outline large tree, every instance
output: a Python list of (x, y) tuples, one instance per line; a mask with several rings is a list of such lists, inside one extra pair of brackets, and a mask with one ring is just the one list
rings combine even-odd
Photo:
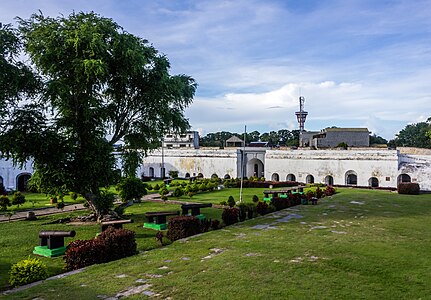
[(169, 75), (170, 64), (167, 59), (145, 40), (125, 31), (112, 20), (93, 13), (74, 13), (67, 17), (47, 18), (40, 13), (26, 20), (19, 19), (19, 29), (25, 49), (35, 70), (43, 79), (43, 89), (38, 98), (21, 106), (9, 107), (9, 117), (0, 134), (0, 149), (4, 155), (18, 162), (33, 158), (37, 181), (42, 189), (48, 192), (71, 190), (84, 195), (93, 210), (99, 215), (104, 214), (99, 188), (112, 183), (114, 164), (113, 145), (121, 140), (127, 152), (134, 152), (139, 155), (158, 146), (164, 133), (169, 130), (179, 131), (188, 129), (189, 124), (183, 113), (185, 108), (192, 102), (196, 87), (195, 81), (187, 75)]
[(401, 146), (408, 147), (431, 148), (431, 137), (426, 135), (431, 131), (431, 118), (427, 118), (429, 119), (425, 122), (421, 122), (413, 124), (408, 125), (397, 134), (395, 139), (388, 142), (391, 147)]

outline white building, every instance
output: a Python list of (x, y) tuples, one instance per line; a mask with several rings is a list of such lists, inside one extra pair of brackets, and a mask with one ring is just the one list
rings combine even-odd
[[(408, 181), (419, 183), (421, 190), (431, 191), (431, 149), (401, 148), (394, 150), (371, 148), (361, 148), (345, 150), (312, 150), (308, 149), (288, 150), (272, 150), (268, 148), (256, 147), (246, 147), (244, 152), (242, 148), (219, 149), (215, 148), (208, 148), (196, 149), (190, 148), (162, 149), (153, 151), (146, 157), (137, 174), (152, 177), (162, 177), (164, 167), (166, 175), (172, 170), (178, 171), (180, 177), (202, 176), (208, 178), (215, 175), (221, 178), (232, 178), (241, 177), (242, 171), (242, 161), (244, 161), (243, 173), (245, 177), (256, 176), (264, 176), (267, 180), (280, 181), (295, 181), (307, 183), (322, 183), (337, 185), (383, 187), (396, 188), (398, 183)], [(29, 162), (21, 169), (13, 167), (10, 161), (0, 160), (0, 180), (7, 189), (22, 189), (33, 171)]]
[(177, 148), (187, 148), (198, 149), (199, 147), (199, 135), (197, 131), (188, 131), (188, 132), (176, 134), (177, 133), (170, 133), (165, 135), (162, 143), (163, 147), (168, 149)]

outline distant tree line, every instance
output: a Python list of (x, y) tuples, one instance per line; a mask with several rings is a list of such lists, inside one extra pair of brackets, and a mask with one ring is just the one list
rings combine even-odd
[[(299, 146), (299, 130), (294, 130), (280, 129), (282, 130), (266, 132), (261, 134), (259, 131), (253, 131), (246, 134), (246, 142), (247, 146), (250, 142), (268, 142), (268, 145), (273, 147), (282, 146)], [(226, 131), (220, 131), (222, 132), (210, 133), (200, 138), (200, 146), (205, 147), (224, 147), (226, 141), (233, 136), (235, 136), (243, 140), (244, 138), (244, 133), (234, 133)]]
[(425, 122), (421, 122), (413, 124), (408, 125), (396, 135), (396, 137), (388, 142), (388, 146), (393, 147), (410, 147), (427, 148), (431, 149), (431, 117)]

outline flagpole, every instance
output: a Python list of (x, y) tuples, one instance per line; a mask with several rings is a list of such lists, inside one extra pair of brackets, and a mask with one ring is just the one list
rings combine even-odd
[(241, 160), (241, 176), (240, 193), (240, 198), (239, 202), (242, 203), (242, 192), (243, 188), (244, 170), (244, 162), (245, 154), (246, 136), (246, 126), (245, 124), (244, 135), (243, 148)]

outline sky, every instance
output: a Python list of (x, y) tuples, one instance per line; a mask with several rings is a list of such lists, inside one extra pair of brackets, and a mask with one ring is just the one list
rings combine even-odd
[(15, 17), (26, 19), (40, 10), (46, 16), (66, 16), (73, 12), (94, 12), (114, 20), (128, 32), (148, 40), (154, 47), (167, 56), (171, 64), (171, 74), (185, 74), (195, 78), (198, 87), (193, 103), (184, 111), (193, 129), (203, 134), (219, 131), (243, 132), (246, 125), (248, 132), (256, 130), (262, 133), (282, 129), (298, 129), (295, 112), (299, 110), (299, 95), (305, 96), (305, 109), (308, 113), (305, 130), (318, 130), (328, 127), (366, 127), (374, 134), (391, 139), (408, 124), (426, 121), (431, 115), (431, 0), (325, 0), (234, 0), (230, 1), (180, 0), (93, 0), (0, 0), (0, 22), (16, 24)]

